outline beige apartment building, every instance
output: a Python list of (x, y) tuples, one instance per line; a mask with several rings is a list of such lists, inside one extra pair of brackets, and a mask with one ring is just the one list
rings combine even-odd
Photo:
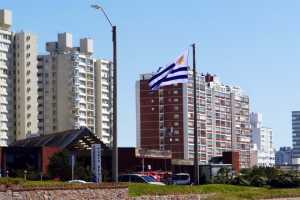
[(96, 60), (93, 56), (93, 41), (89, 38), (80, 39), (79, 47), (73, 47), (72, 36), (70, 33), (62, 33), (58, 34), (57, 41), (45, 43), (48, 54), (44, 55), (37, 55), (37, 39), (35, 35), (25, 32), (13, 33), (10, 29), (12, 22), (12, 13), (8, 10), (0, 10), (0, 146), (7, 146), (10, 142), (39, 134), (50, 134), (59, 131), (83, 127), (87, 127), (102, 139), (107, 144), (111, 142), (112, 116), (112, 62), (102, 59)]
[(38, 120), (37, 116), (38, 112), (37, 91), (37, 61), (36, 36), (30, 33), (21, 32), (15, 34), (14, 39), (14, 59), (13, 72), (15, 83), (14, 91), (15, 111), (15, 116), (16, 138), (17, 140), (25, 138), (38, 133)]
[(0, 146), (5, 146), (16, 139), (22, 139), (38, 133), (38, 129), (37, 125), (38, 121), (37, 114), (37, 70), (36, 66), (37, 62), (36, 37), (32, 34), (23, 32), (13, 33), (10, 29), (12, 22), (12, 13), (8, 10), (0, 10), (0, 122)]
[(83, 127), (87, 127), (102, 139), (104, 143), (109, 143), (111, 126), (110, 113), (112, 110), (110, 105), (111, 99), (110, 77), (111, 71), (111, 62), (104, 60), (96, 60), (93, 56), (93, 41), (89, 38), (80, 39), (80, 47), (73, 47), (72, 36), (70, 33), (59, 33), (57, 42), (50, 42), (46, 43), (46, 50), (50, 53), (47, 55), (42, 55), (38, 56), (38, 77), (39, 125), (40, 134), (49, 134), (54, 132)]

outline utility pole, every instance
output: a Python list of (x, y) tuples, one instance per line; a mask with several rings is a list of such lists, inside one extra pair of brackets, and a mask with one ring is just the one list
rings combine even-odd
[(112, 29), (112, 33), (113, 53), (113, 129), (112, 133), (113, 137), (112, 154), (112, 177), (113, 181), (117, 183), (118, 181), (118, 155), (117, 134), (117, 30), (116, 32), (117, 27), (111, 23), (111, 22), (108, 16), (105, 11), (101, 6), (96, 4), (97, 5), (91, 5), (91, 7), (97, 10), (100, 10), (104, 15), (106, 19), (110, 25)]
[(195, 48), (195, 44), (196, 43), (192, 44), (193, 54), (193, 88), (194, 106), (194, 184), (199, 184), (199, 173), (198, 150), (198, 141), (197, 122), (197, 89), (196, 85), (197, 80), (196, 75), (196, 67)]

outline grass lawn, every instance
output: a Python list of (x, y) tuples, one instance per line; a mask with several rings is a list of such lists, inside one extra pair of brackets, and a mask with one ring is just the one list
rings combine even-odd
[(176, 185), (162, 186), (142, 184), (129, 184), (129, 196), (154, 195), (179, 194), (211, 194), (206, 199), (213, 200), (229, 200), (252, 199), (254, 200), (259, 199), (273, 198), (280, 197), (300, 197), (300, 189), (273, 189), (253, 187), (238, 186), (230, 185), (214, 184), (194, 186), (180, 186)]

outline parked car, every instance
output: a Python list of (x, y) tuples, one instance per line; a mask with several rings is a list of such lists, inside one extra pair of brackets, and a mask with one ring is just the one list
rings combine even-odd
[(165, 185), (164, 183), (156, 181), (153, 177), (149, 176), (142, 175), (136, 174), (126, 174), (124, 175), (120, 175), (118, 178), (119, 182), (126, 182), (141, 183), (145, 183), (157, 185)]
[(172, 176), (172, 183), (178, 185), (187, 185), (191, 183), (190, 175), (187, 173), (179, 173)]
[(70, 180), (66, 182), (69, 183), (78, 183), (82, 184), (89, 183), (83, 180)]

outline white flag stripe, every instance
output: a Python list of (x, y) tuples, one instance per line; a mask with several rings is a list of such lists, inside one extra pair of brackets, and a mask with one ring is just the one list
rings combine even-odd
[(171, 71), (173, 70), (171, 69), (167, 71), (162, 74), (156, 78), (149, 82), (149, 85), (153, 85), (154, 84), (161, 79), (166, 77), (170, 72)]
[(168, 74), (166, 78), (168, 78), (180, 75), (186, 75), (189, 73), (186, 71), (179, 71), (175, 73), (172, 73)]
[(164, 82), (161, 84), (159, 85), (161, 86), (165, 86), (174, 84), (179, 83), (186, 83), (189, 81), (186, 79), (175, 79), (177, 80), (172, 80)]
[(154, 74), (148, 83), (150, 88), (153, 90), (157, 90), (158, 89), (162, 86), (171, 85), (177, 83), (184, 83), (188, 82), (188, 51), (185, 51), (184, 53), (179, 56), (170, 64), (166, 66), (159, 69), (156, 74)]

